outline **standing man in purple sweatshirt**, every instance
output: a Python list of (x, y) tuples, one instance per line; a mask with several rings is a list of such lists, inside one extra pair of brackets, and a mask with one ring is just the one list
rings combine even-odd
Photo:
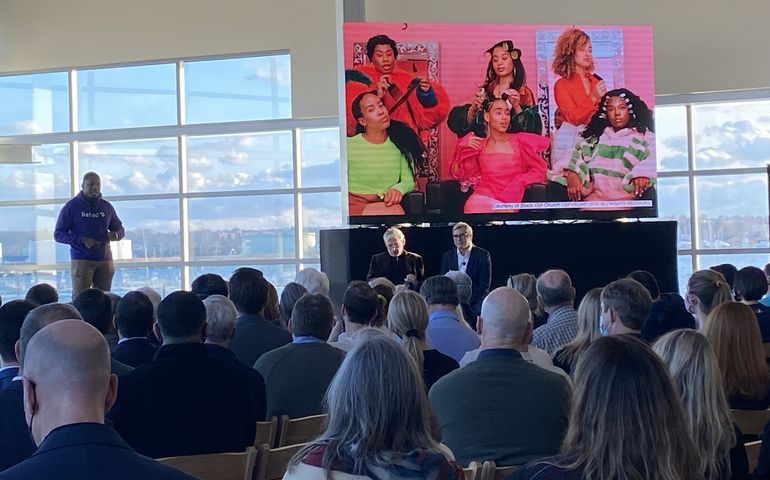
[(89, 172), (84, 175), (80, 193), (66, 203), (60, 212), (53, 236), (57, 242), (70, 245), (72, 286), (72, 300), (76, 298), (78, 294), (92, 286), (103, 291), (110, 291), (114, 272), (114, 267), (109, 242), (122, 239), (125, 235), (124, 228), (112, 205), (102, 198), (100, 176), (93, 172)]

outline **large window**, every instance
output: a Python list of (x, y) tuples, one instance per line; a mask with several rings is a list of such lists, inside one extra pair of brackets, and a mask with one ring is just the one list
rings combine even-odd
[(318, 228), (342, 225), (339, 156), (339, 131), (336, 118), (292, 119), (290, 59), (288, 53), (239, 57), (197, 59), (0, 77), (0, 100), (4, 101), (0, 121), (0, 142), (36, 145), (33, 165), (0, 164), (0, 294), (4, 301), (23, 296), (34, 283), (47, 282), (59, 288), (62, 300), (70, 300), (69, 247), (53, 242), (53, 229), (61, 206), (78, 190), (83, 173), (94, 170), (101, 175), (103, 195), (113, 203), (126, 228), (126, 238), (111, 245), (117, 268), (112, 290), (122, 293), (146, 284), (164, 294), (187, 286), (199, 273), (215, 272), (227, 277), (238, 266), (258, 267), (280, 290), (303, 266), (319, 264)]

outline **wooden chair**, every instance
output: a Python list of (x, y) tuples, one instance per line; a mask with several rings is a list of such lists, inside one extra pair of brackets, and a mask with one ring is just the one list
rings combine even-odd
[(254, 472), (257, 453), (253, 447), (249, 447), (245, 452), (235, 453), (222, 453), (169, 457), (157, 460), (162, 463), (204, 480), (251, 480)]
[(268, 444), (271, 448), (277, 446), (277, 440), (276, 436), (278, 428), (278, 421), (277, 417), (273, 416), (270, 421), (256, 423), (256, 430), (254, 444), (255, 450), (264, 444)]
[(490, 460), (484, 462), (482, 469), (480, 480), (505, 480), (509, 476), (520, 468), (520, 466), (497, 467), (494, 461), (488, 461)]
[(749, 442), (745, 444), (745, 447), (748, 459), (749, 472), (751, 473), (756, 469), (757, 465), (762, 442), (760, 441)]
[(281, 416), (277, 444), (278, 447), (308, 442), (315, 438), (322, 431), (326, 416), (325, 414), (292, 419), (285, 415)]
[(298, 444), (275, 448), (271, 448), (266, 443), (258, 449), (254, 476), (254, 480), (280, 480), (285, 473), (290, 459), (306, 444)]
[(765, 426), (770, 420), (770, 410), (741, 410), (731, 409), (730, 413), (732, 421), (737, 424), (741, 431), (745, 435), (752, 435), (761, 436)]
[(474, 461), (469, 464), (469, 467), (463, 469), (464, 475), (464, 480), (481, 480), (481, 474), (482, 466), (476, 461)]

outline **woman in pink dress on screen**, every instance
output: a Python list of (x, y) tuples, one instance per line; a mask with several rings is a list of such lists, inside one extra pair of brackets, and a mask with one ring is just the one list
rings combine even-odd
[(473, 193), (465, 202), (464, 213), (490, 213), (500, 211), (515, 211), (515, 208), (505, 208), (502, 204), (521, 203), (526, 187), (532, 184), (546, 181), (547, 165), (540, 153), (547, 149), (549, 143), (548, 139), (539, 135), (524, 133), (511, 134), (507, 132), (511, 120), (510, 115), (511, 106), (505, 94), (500, 98), (491, 98), (483, 103), (484, 117), (488, 133), (487, 137), (481, 138), (471, 134), (459, 139), (451, 171), (460, 182), (463, 192), (473, 188)]

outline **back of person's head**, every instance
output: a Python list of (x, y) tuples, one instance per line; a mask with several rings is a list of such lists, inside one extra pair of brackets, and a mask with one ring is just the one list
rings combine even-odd
[(628, 274), (627, 277), (637, 281), (647, 289), (651, 296), (653, 300), (657, 299), (660, 295), (660, 289), (657, 280), (653, 274), (647, 271), (643, 270), (637, 270)]
[(734, 284), (734, 277), (738, 270), (737, 267), (731, 264), (726, 263), (724, 264), (720, 264), (715, 266), (709, 267), (709, 271), (710, 270), (720, 273), (728, 283), (731, 289), (733, 288)]
[(175, 291), (168, 295), (161, 301), (157, 312), (159, 329), (165, 343), (196, 343), (202, 340), (202, 329), (206, 319), (206, 310), (204, 304), (197, 295), (187, 291)]
[(531, 330), (532, 321), (529, 305), (524, 297), (517, 291), (509, 287), (499, 287), (490, 292), (483, 301), (480, 315), (479, 328), (483, 346), (489, 347), (489, 342), (515, 344), (522, 343)]
[(73, 301), (73, 305), (80, 313), (83, 319), (88, 323), (92, 325), (104, 335), (109, 334), (112, 330), (113, 323), (112, 310), (112, 304), (110, 299), (105, 293), (98, 289), (90, 288), (80, 293)]
[(423, 283), (420, 289), (420, 293), (426, 300), (429, 305), (450, 305), (455, 307), (460, 304), (457, 286), (450, 278), (442, 275), (438, 275), (427, 278)]
[(154, 308), (149, 298), (143, 293), (139, 291), (132, 291), (124, 295), (118, 303), (116, 311), (115, 318), (119, 334), (124, 338), (145, 337), (151, 332), (154, 321)]
[(115, 319), (114, 318), (117, 311), (117, 306), (120, 301), (122, 297), (114, 292), (109, 292), (104, 292), (104, 294), (110, 299), (111, 307), (111, 318)]
[(144, 286), (146, 287), (141, 287), (136, 290), (145, 294), (149, 299), (153, 305), (154, 311), (156, 315), (157, 309), (162, 299), (161, 295), (155, 290), (148, 286)]
[(378, 296), (379, 298), (379, 303), (378, 312), (375, 320), (371, 322), (371, 326), (381, 327), (382, 326), (387, 326), (387, 317), (389, 305), (395, 293), (395, 286), (391, 281), (384, 277), (376, 277), (369, 281), (369, 284)]
[(723, 478), (725, 473), (723, 469), (730, 466), (730, 449), (734, 446), (736, 439), (729, 414), (729, 408), (724, 392), (723, 385), (717, 359), (709, 342), (704, 335), (694, 330), (682, 329), (667, 333), (656, 342), (653, 349), (667, 365), (676, 387), (683, 400), (691, 437), (695, 445), (699, 461), (699, 472), (708, 478)]
[(384, 277), (376, 277), (369, 280), (369, 286), (379, 292), (389, 289), (391, 293), (390, 294), (390, 299), (395, 293), (396, 286), (388, 278)]
[(714, 270), (702, 270), (694, 272), (690, 277), (687, 284), (687, 294), (698, 298), (697, 308), (707, 315), (719, 304), (733, 300), (730, 286), (722, 274)]
[(579, 356), (574, 374), (574, 394), (568, 430), (562, 445), (563, 451), (571, 454), (566, 463), (573, 468), (583, 466), (583, 478), (612, 479), (629, 478), (629, 473), (634, 472), (634, 478), (681, 480), (690, 478), (697, 467), (697, 459), (694, 447), (689, 437), (684, 409), (666, 367), (648, 346), (633, 336), (621, 335), (597, 339)]
[(295, 282), (289, 282), (284, 288), (281, 294), (279, 306), (282, 320), (287, 325), (292, 313), (293, 309), (296, 303), (301, 297), (307, 293), (307, 290), (301, 285)]
[(540, 308), (540, 302), (538, 298), (537, 285), (537, 279), (532, 274), (526, 273), (508, 276), (507, 286), (517, 291), (526, 298), (532, 312), (538, 312)]
[(540, 275), (537, 280), (536, 288), (541, 303), (545, 308), (549, 308), (561, 306), (573, 306), (575, 297), (575, 290), (568, 274), (562, 270), (548, 270)]
[(237, 314), (237, 310), (231, 300), (224, 295), (214, 294), (207, 297), (203, 302), (206, 311), (207, 335), (207, 341), (219, 344), (225, 343), (230, 340), (234, 332)]
[(578, 330), (574, 339), (563, 347), (558, 353), (558, 359), (564, 364), (568, 364), (572, 366), (581, 352), (590, 345), (589, 344), (600, 337), (599, 326), (601, 311), (601, 293), (604, 288), (596, 287), (588, 291), (582, 299), (578, 308), (577, 314), (578, 322)]
[(306, 268), (299, 271), (295, 278), (295, 282), (301, 284), (307, 289), (308, 293), (321, 294), (328, 297), (329, 295), (329, 280), (326, 274), (314, 268)]
[(220, 275), (212, 273), (204, 273), (196, 278), (192, 283), (191, 288), (192, 293), (196, 294), (203, 300), (212, 295), (217, 295), (228, 296), (228, 286), (226, 281)]
[(296, 336), (311, 336), (325, 341), (329, 337), (334, 321), (334, 312), (330, 301), (326, 296), (319, 294), (306, 294), (297, 301), (294, 307), (290, 322), (291, 332)]
[(31, 338), (39, 331), (46, 326), (57, 321), (68, 319), (74, 319), (82, 321), (83, 319), (77, 309), (73, 305), (58, 303), (54, 303), (37, 307), (31, 310), (25, 318), (20, 331), (18, 354), (18, 360), (21, 367), (23, 368), (26, 349)]
[(32, 302), (37, 306), (53, 303), (57, 303), (59, 300), (58, 292), (56, 288), (49, 284), (45, 283), (41, 283), (32, 286), (26, 293), (25, 300)]
[(368, 325), (376, 319), (380, 305), (380, 301), (376, 293), (366, 282), (360, 281), (352, 281), (348, 286), (344, 294), (342, 305), (344, 309), (344, 315), (346, 320), (356, 324)]
[(267, 322), (272, 322), (280, 320), (280, 314), (279, 299), (276, 288), (272, 283), (268, 282), (267, 299), (263, 312), (263, 316)]
[(750, 307), (737, 302), (724, 302), (712, 310), (703, 329), (703, 333), (711, 343), (718, 361), (727, 397), (738, 395), (747, 398), (758, 400), (764, 398), (770, 386), (770, 371), (766, 362), (761, 335), (756, 317)]
[(325, 431), (292, 459), (290, 469), (301, 461), (307, 453), (321, 445), (326, 446), (322, 461), (323, 467), (328, 470), (334, 461), (339, 459), (338, 454), (343, 450), (352, 452), (355, 471), (363, 473), (364, 467), (391, 466), (393, 455), (418, 450), (436, 450), (438, 445), (432, 429), (434, 422), (421, 375), (415, 363), (398, 343), (379, 330), (367, 329), (361, 333), (360, 341), (347, 355), (327, 390), (324, 409), (328, 416)]
[(747, 266), (737, 271), (734, 278), (733, 288), (737, 296), (746, 301), (756, 301), (761, 300), (764, 295), (768, 292), (768, 282), (767, 277), (761, 269), (751, 266)]
[(641, 330), (648, 315), (652, 303), (652, 299), (648, 290), (640, 283), (630, 278), (623, 278), (610, 283), (602, 290), (601, 296), (601, 300), (605, 312), (611, 308), (619, 318), (621, 323), (630, 330)]
[(767, 277), (770, 277), (770, 263), (769, 263), (764, 266), (763, 271)]
[(15, 347), (17, 341), (19, 341), (21, 328), (26, 316), (36, 305), (30, 301), (26, 300), (13, 300), (0, 306), (0, 357), (7, 362), (17, 362)]
[(456, 284), (458, 299), (461, 304), (469, 304), (472, 293), (472, 280), (470, 276), (463, 272), (451, 270), (444, 275), (450, 279)]
[(425, 340), (428, 323), (428, 306), (424, 298), (415, 291), (402, 291), (394, 296), (389, 306), (387, 319), (389, 329), (400, 337), (407, 351), (417, 363), (421, 371), (424, 364), (424, 357), (421, 345), (421, 340)]
[(268, 289), (268, 284), (261, 271), (251, 268), (243, 267), (236, 270), (230, 278), (228, 287), (229, 289), (229, 297), (236, 307), (239, 312), (245, 314), (261, 314), (267, 301)]

